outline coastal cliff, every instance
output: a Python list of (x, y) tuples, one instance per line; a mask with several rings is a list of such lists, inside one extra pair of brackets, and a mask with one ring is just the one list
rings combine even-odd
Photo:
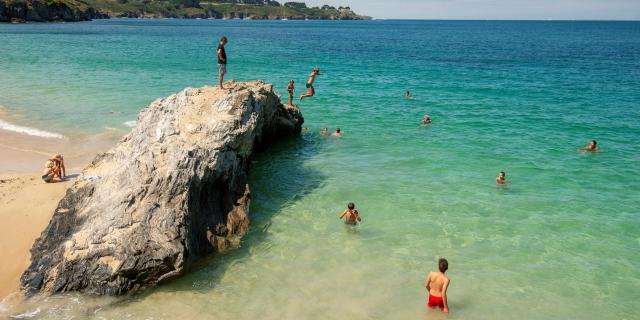
[(69, 22), (86, 21), (94, 19), (110, 18), (107, 14), (103, 13), (81, 0), (0, 0), (0, 22), (23, 22), (28, 21), (43, 22), (64, 21)]
[(287, 2), (281, 5), (278, 1), (264, 0), (191, 1), (177, 0), (120, 0), (116, 1), (108, 0), (0, 0), (0, 22), (18, 22), (35, 21), (39, 22), (54, 21), (81, 21), (114, 17), (139, 18), (175, 18), (198, 19), (240, 19), (263, 20), (280, 20), (284, 19), (295, 20), (365, 20), (371, 18), (357, 14), (349, 7), (336, 7), (325, 5), (321, 7), (309, 7), (303, 2)]
[(51, 221), (31, 249), (31, 264), (21, 278), (21, 287), (27, 294), (78, 291), (93, 294), (120, 294), (151, 286), (181, 274), (198, 258), (236, 246), (249, 225), (248, 213), (251, 196), (247, 180), (250, 161), (255, 151), (278, 139), (298, 135), (304, 120), (297, 108), (282, 105), (269, 84), (259, 81), (248, 83), (232, 83), (228, 91), (205, 87), (197, 89), (189, 88), (153, 103), (141, 111), (135, 127), (111, 150), (98, 156), (83, 172), (59, 203)]

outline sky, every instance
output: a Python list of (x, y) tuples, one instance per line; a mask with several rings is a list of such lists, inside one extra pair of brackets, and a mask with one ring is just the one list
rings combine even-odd
[(310, 6), (320, 6), (324, 4), (335, 6), (349, 6), (357, 13), (383, 19), (478, 19), (549, 20), (640, 20), (640, 0), (307, 0), (306, 3)]

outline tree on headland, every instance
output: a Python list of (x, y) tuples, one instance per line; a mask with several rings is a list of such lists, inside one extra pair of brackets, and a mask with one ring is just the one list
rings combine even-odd
[(307, 7), (306, 3), (302, 2), (287, 2), (283, 5), (286, 7), (294, 9), (306, 9)]

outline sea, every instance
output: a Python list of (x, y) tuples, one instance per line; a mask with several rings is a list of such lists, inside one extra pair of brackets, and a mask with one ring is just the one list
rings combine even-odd
[[(78, 23), (0, 24), (0, 129), (51, 139), (74, 139), (111, 132), (124, 135), (135, 123), (137, 113), (152, 101), (188, 87), (216, 84), (216, 47), (220, 36), (227, 35), (228, 79), (268, 81), (285, 100), (288, 81), (294, 79), (298, 96), (311, 70), (317, 66), (322, 71), (315, 83), (316, 95), (298, 104), (305, 117), (303, 136), (280, 142), (253, 158), (250, 180), (252, 190), (251, 227), (238, 249), (204, 259), (185, 276), (152, 289), (122, 297), (94, 297), (78, 293), (0, 302), (0, 317), (43, 319), (596, 319), (636, 319), (640, 318), (640, 35), (640, 22), (548, 21), (260, 21), (226, 20), (112, 19)], [(442, 256), (448, 260), (450, 315), (427, 308), (424, 281)], [(354, 202), (363, 219), (357, 228), (347, 228), (337, 217), (349, 202)], [(324, 128), (342, 128), (342, 138), (324, 137), (319, 133)], [(596, 154), (576, 151), (596, 139), (601, 149)], [(510, 184), (497, 186), (494, 178), (503, 170)], [(419, 123), (426, 113), (434, 121), (429, 126)]]

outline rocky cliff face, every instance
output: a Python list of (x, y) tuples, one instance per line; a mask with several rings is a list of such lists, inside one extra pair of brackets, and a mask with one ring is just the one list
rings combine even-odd
[(85, 3), (74, 1), (46, 1), (36, 0), (14, 1), (0, 0), (0, 22), (15, 22), (34, 21), (38, 22), (57, 21), (66, 21), (70, 22), (109, 18), (109, 16), (96, 10)]
[(183, 273), (197, 258), (236, 245), (249, 226), (248, 211), (251, 198), (247, 178), (251, 156), (257, 148), (264, 147), (276, 139), (300, 134), (303, 119), (298, 108), (283, 106), (268, 84), (253, 82), (233, 84), (228, 92), (212, 88), (188, 89), (154, 102), (139, 114), (137, 126), (110, 151), (97, 157), (68, 191), (59, 204), (49, 225), (33, 245), (30, 266), (21, 279), (21, 286), (28, 294), (79, 291), (95, 294), (119, 294), (150, 286)]

